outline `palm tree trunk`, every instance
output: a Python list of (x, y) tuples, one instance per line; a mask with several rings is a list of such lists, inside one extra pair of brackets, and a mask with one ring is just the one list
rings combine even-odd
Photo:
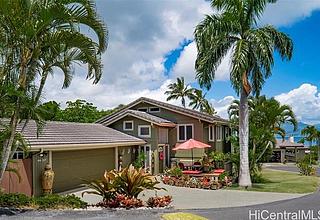
[(18, 98), (16, 108), (14, 113), (10, 121), (10, 136), (8, 140), (4, 141), (3, 146), (2, 154), (1, 158), (0, 177), (0, 184), (2, 183), (3, 177), (8, 164), (9, 158), (10, 160), (11, 151), (14, 140), (16, 130), (18, 121), (18, 114), (20, 106), (20, 98)]
[(39, 90), (38, 88), (37, 94), (35, 100), (35, 104), (37, 105), (39, 101), (41, 95), (46, 81), (48, 74), (47, 72), (43, 71), (42, 76), (40, 83)]
[(240, 160), (239, 181), (239, 186), (242, 187), (251, 187), (252, 183), (251, 182), (249, 166), (249, 155), (248, 151), (249, 135), (249, 121), (248, 100), (248, 96), (245, 90), (243, 89), (242, 88), (240, 99), (240, 103), (239, 124), (239, 130), (240, 152)]

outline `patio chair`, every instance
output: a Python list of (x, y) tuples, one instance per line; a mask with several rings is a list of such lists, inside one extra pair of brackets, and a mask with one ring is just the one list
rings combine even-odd
[(201, 164), (198, 160), (196, 163), (195, 161), (193, 165), (195, 166), (194, 169), (196, 170), (200, 170), (201, 168)]
[(179, 161), (178, 166), (181, 170), (184, 170), (185, 168), (184, 164), (181, 162), (180, 163)]

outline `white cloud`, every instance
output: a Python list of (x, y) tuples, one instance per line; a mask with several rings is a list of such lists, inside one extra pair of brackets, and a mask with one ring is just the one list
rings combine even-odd
[[(140, 0), (132, 3), (132, 0), (97, 0), (97, 8), (99, 13), (108, 26), (110, 34), (108, 51), (103, 55), (104, 68), (102, 80), (96, 85), (92, 85), (90, 81), (85, 81), (85, 68), (79, 68), (69, 89), (61, 90), (62, 79), (59, 74), (48, 80), (45, 91), (46, 100), (55, 100), (59, 102), (81, 98), (92, 102), (101, 108), (107, 108), (127, 103), (140, 96), (149, 96), (156, 99), (165, 100), (164, 92), (168, 83), (172, 79), (178, 76), (185, 76), (189, 82), (194, 81), (194, 62), (197, 54), (195, 42), (185, 47), (170, 77), (164, 75), (164, 57), (170, 51), (180, 46), (180, 42), (186, 39), (192, 40), (195, 26), (203, 19), (204, 15), (212, 13), (209, 1), (197, 0), (160, 1)], [(299, 0), (279, 0), (277, 4), (269, 6), (263, 18), (263, 22), (278, 25), (284, 25), (291, 24), (299, 19), (309, 16), (311, 12), (320, 7), (320, 1), (316, 0), (303, 1)], [(229, 59), (225, 58), (218, 70), (216, 76), (216, 80), (229, 80)], [(219, 101), (214, 104), (219, 106)]]
[[(191, 42), (188, 46), (187, 45), (181, 53), (180, 57), (177, 62), (173, 69), (173, 77), (179, 77), (184, 76), (187, 82), (195, 82), (195, 70), (194, 66), (197, 55), (197, 48), (195, 42)], [(230, 53), (228, 53), (224, 59), (222, 61), (215, 74), (215, 80), (227, 80), (229, 79), (230, 71)]]
[(320, 1), (318, 0), (279, 0), (274, 4), (270, 4), (268, 5), (264, 14), (261, 21), (264, 24), (272, 24), (278, 26), (287, 26), (292, 24), (295, 22), (310, 16), (311, 15), (313, 11), (320, 9)]
[(307, 123), (315, 124), (320, 122), (320, 95), (316, 86), (306, 83), (297, 88), (292, 90), (287, 93), (283, 93), (275, 97), (280, 103), (286, 104), (291, 106), (296, 115), (298, 120)]
[(228, 119), (228, 113), (227, 111), (230, 105), (235, 99), (235, 97), (231, 96), (227, 96), (222, 99), (218, 100), (212, 99), (210, 101), (213, 105), (218, 115), (223, 118)]

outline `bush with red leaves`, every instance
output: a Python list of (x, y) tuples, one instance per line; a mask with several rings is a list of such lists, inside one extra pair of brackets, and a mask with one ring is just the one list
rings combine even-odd
[(168, 196), (158, 197), (150, 197), (147, 201), (147, 205), (150, 207), (166, 207), (170, 205), (172, 201), (172, 196), (166, 195)]
[(105, 201), (100, 202), (95, 206), (98, 206), (108, 208), (125, 208), (127, 209), (132, 208), (136, 208), (144, 206), (142, 200), (132, 197), (128, 197), (122, 194), (118, 194), (114, 199), (112, 199)]

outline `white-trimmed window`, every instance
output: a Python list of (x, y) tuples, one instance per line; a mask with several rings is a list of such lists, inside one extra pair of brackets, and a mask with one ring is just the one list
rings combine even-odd
[(223, 139), (223, 127), (221, 126), (216, 126), (216, 137), (217, 141), (222, 141)]
[(194, 125), (192, 124), (179, 124), (177, 127), (177, 138), (178, 142), (185, 141), (193, 138), (194, 136)]
[(139, 125), (138, 128), (138, 136), (140, 137), (147, 138), (151, 138), (151, 126), (149, 125)]
[(214, 127), (215, 126), (211, 125), (209, 127), (209, 140), (210, 142), (214, 142), (215, 140), (215, 136)]
[(152, 113), (156, 113), (160, 112), (160, 108), (158, 107), (149, 107), (149, 112)]
[(148, 112), (148, 107), (141, 107), (137, 109), (138, 111), (147, 112)]
[(123, 130), (126, 131), (133, 131), (134, 127), (134, 125), (133, 121), (124, 121), (123, 124)]
[(24, 152), (22, 151), (16, 151), (13, 155), (12, 159), (14, 160), (23, 159), (24, 159)]

